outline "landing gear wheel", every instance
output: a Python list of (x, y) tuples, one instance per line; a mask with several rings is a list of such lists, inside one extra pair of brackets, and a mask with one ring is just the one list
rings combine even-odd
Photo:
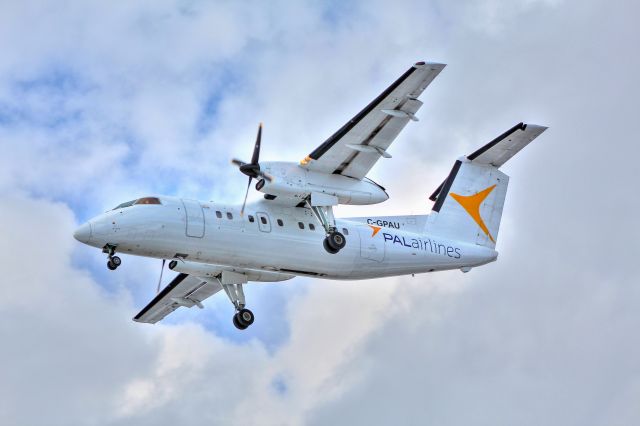
[(250, 326), (254, 322), (255, 318), (253, 312), (248, 309), (243, 308), (236, 313), (233, 317), (233, 323), (236, 328), (243, 330)]
[(343, 234), (339, 232), (335, 231), (327, 235), (326, 241), (327, 241), (329, 246), (334, 249), (339, 251), (340, 250), (345, 247), (346, 243), (346, 240)]
[(114, 270), (118, 268), (122, 263), (120, 258), (115, 255), (116, 246), (112, 244), (107, 244), (103, 247), (102, 252), (106, 254), (108, 259), (107, 266), (109, 270)]
[(249, 326), (242, 325), (239, 321), (237, 312), (233, 317), (233, 323), (236, 328), (240, 330), (243, 330), (247, 328)]
[(265, 179), (260, 179), (256, 184), (255, 186), (256, 190), (260, 191), (263, 188), (265, 184)]
[(240, 324), (245, 326), (245, 328), (249, 326), (254, 322), (255, 318), (253, 314), (249, 309), (244, 308), (239, 311), (236, 315)]
[(335, 249), (330, 246), (328, 241), (328, 237), (323, 240), (323, 245), (326, 251), (331, 254), (335, 254), (339, 252), (339, 249)]

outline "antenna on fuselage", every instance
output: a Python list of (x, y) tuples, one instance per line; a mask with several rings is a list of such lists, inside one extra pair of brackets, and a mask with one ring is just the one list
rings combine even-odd
[(165, 265), (166, 259), (162, 259), (162, 266), (160, 276), (157, 287), (157, 293), (161, 292), (160, 291), (161, 284), (163, 275), (163, 273)]

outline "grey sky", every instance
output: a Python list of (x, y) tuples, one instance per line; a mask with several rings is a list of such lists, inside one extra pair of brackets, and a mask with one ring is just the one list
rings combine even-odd
[[(640, 422), (639, 280), (635, 265), (639, 244), (635, 122), (640, 98), (637, 16), (640, 8), (633, 2), (505, 1), (481, 2), (269, 2), (70, 2), (64, 7), (37, 1), (0, 3), (0, 223), (2, 269), (0, 315), (0, 416), (6, 424), (90, 425), (251, 424), (634, 425)], [(248, 157), (258, 121), (264, 121), (263, 158), (299, 161), (418, 59), (449, 64), (424, 94), (419, 122), (409, 125), (390, 149), (394, 159), (379, 163), (370, 176), (388, 187), (392, 200), (378, 206), (340, 209), (344, 215), (428, 213), (428, 197), (459, 155), (468, 153), (521, 120), (551, 128), (503, 169), (511, 178), (498, 245), (499, 261), (466, 274), (454, 272), (351, 283), (301, 279), (247, 290), (258, 310), (254, 333), (236, 338), (229, 322), (230, 306), (222, 297), (210, 301), (203, 312), (186, 311), (167, 324), (147, 328), (130, 319), (155, 291), (159, 263), (128, 257), (116, 273), (105, 272), (103, 256), (71, 239), (72, 230), (81, 221), (127, 199), (152, 191), (240, 203), (245, 180), (227, 163), (231, 157)]]

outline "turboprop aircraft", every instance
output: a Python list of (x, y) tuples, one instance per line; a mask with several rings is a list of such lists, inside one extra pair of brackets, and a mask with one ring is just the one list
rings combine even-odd
[[(423, 103), (417, 98), (444, 68), (443, 64), (419, 62), (412, 66), (360, 112), (314, 150), (299, 163), (259, 161), (262, 133), (260, 124), (251, 162), (232, 161), (249, 180), (242, 206), (170, 196), (153, 195), (126, 202), (89, 220), (75, 231), (74, 237), (85, 244), (102, 249), (108, 258), (107, 267), (113, 271), (121, 264), (120, 253), (163, 259), (170, 260), (168, 267), (179, 274), (154, 297), (133, 319), (138, 322), (155, 323), (180, 307), (203, 307), (203, 301), (223, 289), (236, 310), (232, 321), (238, 329), (245, 329), (254, 322), (254, 315), (246, 306), (243, 285), (249, 282), (278, 282), (301, 276), (340, 280), (356, 280), (457, 269), (464, 272), (496, 260), (498, 254), (495, 248), (509, 177), (498, 169), (508, 160), (545, 130), (543, 126), (519, 123), (474, 152), (456, 160), (449, 174), (429, 198), (434, 202), (429, 214), (379, 217), (367, 216), (365, 206), (362, 217), (336, 218), (332, 209), (339, 204), (371, 206), (389, 199), (385, 188), (365, 176), (379, 159), (390, 159), (389, 146), (409, 121), (419, 121), (415, 114)], [(254, 189), (265, 194), (260, 201), (247, 205), (246, 201), (253, 179), (258, 179)]]

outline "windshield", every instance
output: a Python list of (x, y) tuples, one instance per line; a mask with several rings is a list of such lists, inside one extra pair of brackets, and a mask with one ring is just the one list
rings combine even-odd
[(156, 197), (145, 197), (137, 200), (134, 204), (138, 205), (141, 204), (157, 204), (157, 205), (161, 204), (160, 200)]
[(144, 197), (139, 199), (126, 202), (120, 204), (113, 209), (114, 210), (120, 209), (132, 206), (133, 205), (152, 205), (150, 204), (160, 205), (161, 203), (158, 197)]

